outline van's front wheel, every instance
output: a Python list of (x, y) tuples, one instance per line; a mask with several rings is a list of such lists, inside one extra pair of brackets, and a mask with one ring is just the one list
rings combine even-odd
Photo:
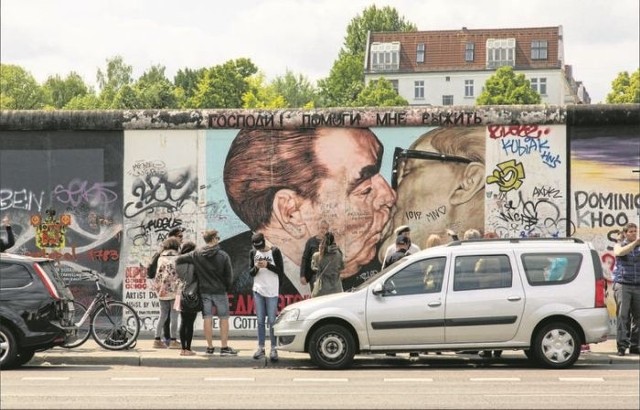
[(331, 324), (322, 326), (315, 330), (310, 338), (309, 353), (312, 361), (322, 369), (335, 370), (347, 368), (351, 366), (355, 355), (355, 341), (353, 336), (349, 330), (340, 325)]

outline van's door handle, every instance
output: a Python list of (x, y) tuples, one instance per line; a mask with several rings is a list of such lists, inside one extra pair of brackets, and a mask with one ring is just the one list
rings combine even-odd
[(432, 307), (436, 307), (441, 306), (442, 302), (440, 301), (432, 301), (434, 302), (430, 302), (429, 301), (428, 306)]
[(521, 296), (511, 296), (507, 298), (509, 299), (507, 300), (512, 301), (519, 301), (521, 300)]

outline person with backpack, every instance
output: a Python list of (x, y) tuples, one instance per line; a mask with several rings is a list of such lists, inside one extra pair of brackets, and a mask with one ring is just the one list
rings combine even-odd
[(268, 318), (270, 337), (270, 359), (273, 363), (278, 360), (277, 345), (273, 327), (276, 318), (278, 301), (280, 277), (284, 275), (284, 265), (281, 251), (276, 247), (268, 246), (262, 232), (252, 235), (252, 244), (253, 248), (250, 252), (250, 274), (253, 278), (253, 294), (257, 319), (258, 337), (258, 347), (252, 358), (257, 360), (265, 357), (265, 340), (266, 336), (265, 319)]
[[(183, 356), (192, 356), (196, 354), (191, 348), (194, 330), (194, 323), (198, 313), (202, 310), (202, 301), (200, 297), (199, 282), (192, 263), (185, 263), (176, 266), (176, 272), (180, 281), (180, 328), (179, 326), (180, 341), (182, 349), (180, 355)], [(195, 250), (196, 244), (191, 241), (186, 241), (181, 245), (180, 254), (185, 254)]]

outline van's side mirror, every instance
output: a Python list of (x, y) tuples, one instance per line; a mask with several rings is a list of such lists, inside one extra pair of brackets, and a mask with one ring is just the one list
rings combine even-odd
[(381, 295), (385, 293), (385, 290), (381, 282), (379, 282), (375, 284), (372, 290), (372, 293), (375, 295)]

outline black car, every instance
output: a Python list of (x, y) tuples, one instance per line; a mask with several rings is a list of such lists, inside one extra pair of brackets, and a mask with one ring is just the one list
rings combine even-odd
[(5, 369), (21, 366), (29, 361), (37, 352), (61, 345), (76, 337), (76, 328), (73, 323), (73, 295), (62, 279), (53, 260), (44, 258), (34, 258), (4, 253), (0, 253), (0, 368)]

